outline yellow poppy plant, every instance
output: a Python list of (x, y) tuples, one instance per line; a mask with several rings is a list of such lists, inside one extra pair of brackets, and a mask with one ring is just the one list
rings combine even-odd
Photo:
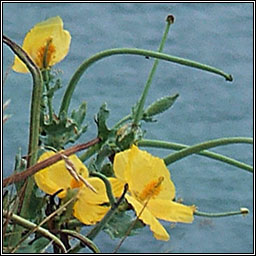
[(126, 150), (117, 154), (114, 159), (114, 166), (113, 166), (116, 178), (115, 183), (123, 184), (128, 183), (129, 187), (129, 190), (125, 197), (129, 203), (133, 206), (137, 215), (145, 224), (149, 225), (156, 239), (163, 240), (169, 240), (169, 235), (165, 229), (157, 219), (175, 222), (180, 222), (191, 223), (193, 220), (193, 214), (196, 206), (186, 206), (173, 201), (175, 194), (175, 186), (171, 180), (170, 173), (162, 159), (153, 156), (147, 152), (141, 150), (134, 145), (128, 150)]
[[(79, 190), (77, 195), (77, 199), (73, 207), (73, 215), (78, 219), (85, 224), (89, 225), (94, 224), (101, 220), (109, 209), (111, 207), (101, 205), (109, 202), (107, 195), (104, 182), (101, 179), (93, 177), (88, 177), (89, 175), (88, 171), (86, 167), (79, 159), (76, 155), (72, 155), (67, 157), (74, 167), (77, 173), (80, 175), (95, 189), (96, 193), (86, 186), (84, 184), (82, 181), (77, 181), (70, 173), (67, 169), (66, 165), (64, 160), (59, 161), (54, 164), (47, 167), (41, 170), (34, 175), (35, 182), (40, 189), (46, 193), (51, 195), (58, 191), (58, 190), (63, 189), (63, 192), (58, 193), (58, 197), (63, 198), (66, 196), (67, 190), (69, 188), (78, 188)], [(55, 153), (51, 151), (47, 151), (41, 155), (38, 161), (42, 161), (54, 155)], [(116, 193), (116, 189), (113, 185), (113, 190), (114, 196)]]
[[(26, 51), (40, 69), (49, 67), (61, 61), (67, 54), (69, 50), (71, 39), (70, 33), (66, 30), (63, 29), (63, 22), (61, 18), (57, 16), (48, 19), (37, 24), (28, 32), (23, 42), (22, 48)], [(17, 72), (25, 73), (29, 72), (27, 68), (23, 62), (16, 56), (13, 64), (12, 69)]]

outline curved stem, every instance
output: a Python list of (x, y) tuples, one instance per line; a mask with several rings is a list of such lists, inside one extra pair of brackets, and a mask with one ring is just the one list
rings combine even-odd
[(124, 198), (126, 193), (128, 190), (128, 184), (125, 184), (123, 193), (114, 205), (114, 206), (110, 208), (110, 209), (100, 222), (85, 236), (91, 240), (93, 240), (103, 228), (113, 216), (118, 209), (119, 204), (120, 205)]
[(112, 191), (111, 183), (110, 182), (106, 176), (98, 172), (91, 172), (91, 175), (99, 178), (104, 182), (106, 189), (107, 194), (111, 207), (114, 207), (116, 203), (116, 201)]
[[(26, 66), (29, 70), (32, 76), (33, 80), (33, 85), (31, 101), (30, 118), (29, 138), (27, 167), (33, 166), (37, 160), (37, 155), (39, 139), (40, 119), (40, 105), (42, 97), (43, 83), (42, 74), (37, 66), (26, 52), (22, 48), (7, 37), (3, 35), (3, 42), (9, 46), (13, 51), (21, 60)], [(29, 178), (24, 185), (24, 194), (20, 198), (21, 212), (21, 216), (27, 217), (27, 210), (30, 206), (33, 190), (34, 183), (33, 179)]]
[[(142, 116), (145, 103), (148, 92), (152, 82), (153, 77), (156, 71), (159, 61), (158, 59), (155, 59), (154, 63), (149, 75), (141, 97), (138, 104), (134, 118), (133, 125), (136, 127), (138, 124)], [(163, 50), (165, 42), (166, 41), (170, 26), (173, 22), (174, 19), (166, 19), (167, 22), (165, 30), (159, 47), (158, 51), (160, 54)]]
[(66, 249), (65, 247), (58, 237), (57, 237), (50, 232), (48, 230), (41, 227), (37, 227), (37, 225), (15, 214), (14, 213), (10, 214), (5, 210), (3, 210), (3, 216), (6, 217), (8, 216), (11, 220), (19, 225), (29, 229), (35, 229), (36, 227), (36, 232), (40, 233), (43, 236), (51, 240), (59, 246), (63, 253), (66, 253)]
[(253, 139), (244, 137), (232, 137), (230, 138), (224, 138), (212, 140), (201, 143), (191, 146), (190, 146), (175, 153), (171, 154), (164, 158), (166, 165), (168, 165), (185, 157), (195, 153), (198, 153), (203, 150), (215, 147), (229, 144), (240, 143), (247, 143), (251, 144), (253, 143)]
[[(91, 249), (92, 252), (96, 253), (100, 253), (100, 251), (97, 246), (93, 243), (93, 241), (84, 236), (77, 232), (76, 231), (63, 229), (63, 230), (60, 231), (60, 232), (68, 235), (78, 239), (81, 242), (86, 246)], [(67, 252), (69, 253), (75, 253), (72, 249)]]
[(236, 215), (245, 215), (249, 213), (249, 210), (246, 208), (240, 208), (240, 210), (238, 211), (223, 212), (219, 213), (208, 213), (199, 211), (195, 211), (194, 214), (194, 215), (198, 216), (214, 218), (217, 217), (224, 217)]
[(99, 52), (83, 62), (73, 75), (68, 85), (64, 95), (62, 101), (59, 113), (59, 117), (62, 112), (67, 113), (73, 93), (77, 84), (81, 77), (84, 73), (91, 65), (100, 60), (107, 57), (114, 55), (122, 55), (126, 54), (131, 55), (137, 55), (156, 58), (195, 68), (217, 74), (224, 77), (227, 81), (232, 81), (233, 79), (231, 75), (226, 73), (221, 70), (208, 65), (201, 64), (201, 63), (182, 58), (177, 57), (157, 52), (148, 50), (133, 48), (115, 48)]
[[(232, 165), (250, 172), (253, 172), (253, 167), (249, 165), (231, 158), (214, 152), (206, 151), (208, 150), (204, 150), (197, 153), (195, 153), (209, 158), (211, 158)], [(169, 142), (154, 140), (142, 139), (144, 140), (139, 141), (138, 144), (140, 146), (148, 147), (161, 148), (177, 150), (181, 150), (190, 147), (187, 145), (181, 144), (170, 142)]]
[(26, 240), (31, 234), (37, 231), (40, 227), (46, 223), (56, 215), (66, 210), (66, 207), (76, 199), (76, 197), (73, 197), (52, 213), (46, 217), (43, 221), (30, 230), (27, 234), (22, 237), (20, 241), (16, 244), (15, 248), (10, 252), (13, 253), (19, 248), (20, 244)]
[(9, 46), (13, 51), (22, 61), (26, 65), (30, 72), (32, 76), (33, 80), (33, 87), (31, 103), (30, 124), (29, 145), (28, 154), (29, 158), (28, 163), (28, 167), (36, 163), (37, 157), (37, 153), (39, 137), (40, 117), (40, 105), (42, 93), (43, 83), (42, 74), (37, 66), (30, 57), (20, 46), (15, 43), (10, 39), (3, 34), (3, 42)]
[(121, 119), (114, 125), (112, 129), (118, 128), (120, 126), (125, 122), (131, 120), (132, 117), (131, 114), (129, 114), (127, 115)]

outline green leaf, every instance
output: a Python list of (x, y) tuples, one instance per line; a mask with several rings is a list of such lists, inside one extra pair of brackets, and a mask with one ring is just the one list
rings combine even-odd
[[(127, 235), (127, 231), (132, 224), (133, 226), (134, 221), (136, 218), (137, 217), (132, 217), (126, 212), (122, 212), (118, 211), (111, 219), (106, 225), (104, 228), (104, 231), (108, 234), (109, 234), (112, 239), (117, 238), (121, 238)], [(139, 230), (145, 226), (140, 220), (137, 220), (136, 223), (131, 231), (128, 235), (129, 236), (135, 235), (138, 234)]]
[(87, 109), (87, 105), (85, 101), (83, 102), (82, 103), (77, 111), (75, 110), (73, 110), (71, 115), (71, 119), (75, 121), (78, 126), (82, 126), (81, 125), (83, 122), (85, 118)]
[(124, 125), (116, 131), (116, 144), (121, 150), (125, 150), (131, 147), (132, 144), (137, 141), (142, 139), (143, 135), (143, 131), (141, 130), (140, 126), (133, 126), (133, 124), (132, 123), (128, 123)]
[(61, 85), (61, 81), (58, 77), (58, 80), (57, 78), (53, 86), (49, 89), (47, 93), (47, 97), (52, 98), (53, 98), (55, 92), (62, 87)]
[(130, 132), (126, 134), (121, 137), (118, 137), (116, 141), (117, 145), (119, 146), (121, 150), (124, 150), (129, 149), (134, 142), (135, 140), (135, 133), (132, 129)]
[(34, 183), (33, 188), (31, 195), (31, 199), (27, 209), (26, 210), (27, 214), (27, 218), (32, 221), (41, 220), (42, 218), (43, 212), (42, 214), (42, 209), (44, 205), (45, 201), (45, 199), (41, 197), (36, 196), (37, 187)]
[[(75, 200), (69, 204), (65, 207), (65, 212), (64, 210), (60, 216), (60, 219), (58, 223), (58, 225), (62, 225), (60, 224), (65, 223), (72, 218), (73, 214), (73, 207), (75, 203)], [(61, 206), (77, 195), (78, 191), (78, 189), (68, 189), (67, 192), (66, 196), (61, 201)]]
[(95, 161), (95, 164), (96, 168), (98, 171), (102, 169), (101, 167), (103, 163), (103, 162), (107, 157), (111, 156), (114, 152), (114, 151), (111, 146), (107, 143), (103, 145), (100, 150)]
[(105, 102), (100, 108), (99, 112), (98, 113), (95, 118), (95, 121), (98, 127), (98, 137), (103, 141), (107, 140), (109, 135), (111, 131), (108, 128), (106, 124), (106, 121), (109, 116), (109, 110), (107, 109), (107, 105)]
[(45, 250), (51, 242), (52, 241), (48, 241), (50, 240), (44, 237), (40, 237), (42, 238), (37, 239), (33, 242), (32, 243), (28, 241), (24, 242), (16, 252), (17, 253), (31, 253), (33, 254), (45, 252)]
[(110, 163), (106, 163), (101, 169), (101, 173), (103, 174), (107, 177), (112, 177), (114, 175), (113, 168), (112, 164)]
[(44, 124), (42, 128), (46, 135), (40, 137), (41, 140), (45, 145), (53, 147), (59, 150), (63, 148), (67, 143), (74, 142), (87, 130), (87, 126), (83, 126), (82, 124), (85, 118), (86, 114), (86, 102), (83, 102), (80, 106), (78, 110), (73, 110), (71, 116), (72, 117), (67, 117), (66, 113), (62, 112), (59, 118), (55, 117), (50, 124)]

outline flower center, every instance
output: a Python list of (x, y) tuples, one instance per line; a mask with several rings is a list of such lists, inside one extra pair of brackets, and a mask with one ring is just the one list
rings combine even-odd
[(50, 37), (48, 40), (47, 38), (46, 44), (38, 49), (37, 54), (35, 61), (39, 68), (46, 68), (48, 67), (50, 62), (52, 58), (54, 58), (53, 54), (55, 53), (56, 49), (52, 42), (52, 40)]
[(153, 198), (159, 194), (161, 190), (161, 185), (164, 179), (162, 176), (157, 179), (153, 180), (147, 184), (139, 195), (138, 194), (138, 199), (141, 201), (150, 200), (148, 199)]
[(70, 186), (72, 189), (77, 188), (83, 187), (82, 186), (84, 183), (81, 181), (80, 180), (78, 181), (73, 178), (71, 181)]
[[(79, 188), (83, 186), (84, 182), (81, 180), (77, 181), (79, 180), (77, 180), (73, 177), (71, 181), (70, 186), (72, 189), (75, 188)], [(82, 168), (80, 168), (79, 173), (79, 175), (82, 175), (84, 171), (84, 169)]]

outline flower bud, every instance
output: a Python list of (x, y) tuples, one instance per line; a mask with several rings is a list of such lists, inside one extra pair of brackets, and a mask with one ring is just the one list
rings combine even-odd
[(169, 96), (163, 97), (153, 103), (145, 110), (144, 115), (147, 118), (154, 116), (163, 112), (170, 108), (173, 104), (179, 95), (180, 94), (176, 94), (172, 96)]

